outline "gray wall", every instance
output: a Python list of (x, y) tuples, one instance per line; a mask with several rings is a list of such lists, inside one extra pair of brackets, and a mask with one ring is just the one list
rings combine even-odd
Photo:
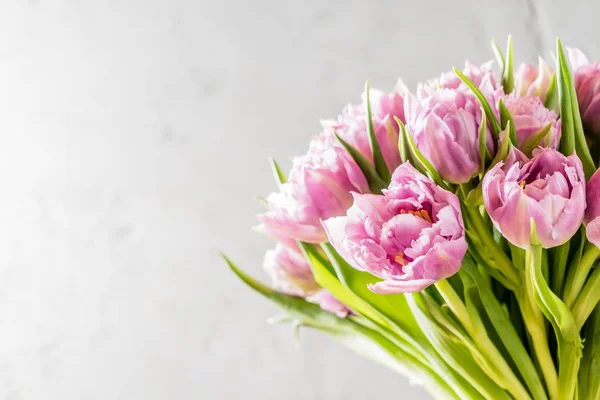
[(436, 1), (212, 0), (96, 1), (6, 0), (0, 2), (0, 234), (0, 399), (128, 399), (316, 399), (425, 398), (423, 390), (409, 386), (407, 380), (359, 358), (331, 340), (305, 331), (300, 349), (295, 348), (290, 327), (265, 325), (265, 319), (280, 312), (235, 279), (216, 255), (223, 249), (240, 265), (259, 276), (262, 254), (271, 244), (250, 231), (260, 207), (253, 199), (253, 194), (266, 194), (274, 188), (266, 158), (271, 155), (281, 160), (305, 151), (309, 137), (319, 131), (318, 118), (335, 116), (347, 101), (357, 101), (366, 77), (376, 86), (388, 90), (401, 75), (410, 86), (470, 59), (479, 63), (491, 58), (489, 39), (514, 34), (517, 60), (533, 61), (538, 53), (549, 54), (556, 35), (600, 58), (597, 22), (598, 2), (527, 0)]

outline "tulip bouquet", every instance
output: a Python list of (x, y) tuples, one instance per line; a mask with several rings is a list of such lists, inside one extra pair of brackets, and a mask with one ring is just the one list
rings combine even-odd
[(501, 72), (496, 76), (491, 63), (454, 70), (417, 86), (413, 93), (400, 83), (390, 94), (369, 88), (368, 82), (360, 105), (348, 105), (336, 119), (322, 121), (323, 132), (312, 138), (307, 153), (295, 158), (287, 177), (275, 161), (271, 161), (279, 189), (262, 201), (266, 207), (257, 230), (273, 238), (277, 245), (265, 255), (264, 268), (274, 284), (267, 286), (247, 275), (226, 258), (230, 267), (249, 287), (281, 306), (287, 312), (273, 322), (288, 322), (297, 328), (305, 326), (330, 334), (360, 354), (408, 376), (438, 399), (600, 399), (600, 267), (595, 267), (600, 257), (600, 172), (596, 172), (600, 156), (600, 62), (589, 62), (580, 50), (566, 49), (557, 41), (554, 69), (543, 62), (514, 68), (511, 38), (505, 52), (493, 45)]

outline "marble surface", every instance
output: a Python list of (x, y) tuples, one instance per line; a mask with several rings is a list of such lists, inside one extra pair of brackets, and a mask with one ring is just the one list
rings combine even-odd
[(508, 32), (514, 35), (517, 59), (531, 61), (553, 49), (555, 35), (600, 57), (596, 26), (600, 3), (580, 1), (453, 1), (193, 0), (0, 1), (0, 177), (4, 191), (0, 199), (0, 400), (55, 400), (262, 399), (315, 400), (394, 398), (427, 399), (425, 392), (405, 379), (364, 360), (323, 336), (304, 331), (300, 350), (295, 347), (290, 327), (266, 325), (265, 320), (279, 311), (238, 282), (218, 258), (217, 251), (226, 251), (240, 266), (259, 276), (262, 255), (271, 243), (250, 231), (260, 207), (252, 197), (275, 189), (266, 160), (271, 154), (281, 161), (304, 151), (310, 136), (319, 132), (318, 118), (336, 115), (347, 101), (357, 101), (366, 78), (382, 89), (390, 89), (400, 76), (411, 86), (469, 59), (478, 63), (493, 58), (488, 43), (493, 35), (503, 42)]

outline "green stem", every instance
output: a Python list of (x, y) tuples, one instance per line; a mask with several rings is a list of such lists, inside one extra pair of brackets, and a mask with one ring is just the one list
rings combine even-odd
[(566, 243), (551, 250), (553, 256), (552, 261), (551, 284), (551, 289), (557, 296), (561, 297), (563, 292), (564, 283), (565, 279), (566, 267), (568, 259), (571, 241), (567, 241)]
[[(367, 338), (375, 343), (395, 360), (400, 364), (398, 365), (388, 365), (384, 364), (405, 375), (408, 373), (421, 381), (424, 388), (437, 398), (442, 399), (448, 398), (457, 399), (462, 399), (452, 389), (445, 380), (439, 375), (437, 370), (432, 368), (421, 360), (414, 357), (411, 353), (406, 352), (399, 348), (392, 342), (375, 330), (366, 327), (356, 322), (356, 330), (363, 334)], [(370, 357), (377, 361), (382, 362), (372, 351), (368, 351), (364, 356)], [(346, 344), (351, 348), (357, 351), (355, 340), (351, 339)], [(344, 344), (345, 335), (341, 335), (335, 332), (327, 332), (338, 337)], [(410, 368), (403, 368), (400, 366), (405, 366)]]
[(532, 395), (534, 400), (546, 400), (547, 396), (540, 378), (536, 370), (533, 362), (529, 354), (506, 313), (492, 291), (489, 284), (481, 273), (469, 254), (463, 259), (463, 271), (471, 277), (480, 296), (481, 301), (492, 324), (505, 348), (506, 348)]
[(469, 217), (466, 218), (476, 233), (477, 237), (470, 236), (474, 242), (480, 242), (481, 248), (477, 249), (483, 251), (479, 253), (486, 255), (484, 262), (499, 272), (505, 278), (505, 282), (503, 282), (508, 289), (514, 291), (520, 286), (520, 279), (517, 270), (511, 261), (503, 251), (498, 246), (486, 225), (478, 210), (470, 207), (463, 207)]
[(589, 273), (595, 262), (600, 256), (600, 249), (591, 243), (587, 243), (580, 262), (575, 265), (570, 266), (565, 285), (563, 299), (568, 307), (572, 307), (583, 287)]
[(596, 266), (594, 269), (576, 301), (575, 302), (572, 311), (577, 326), (580, 331), (581, 329), (596, 306), (600, 301), (600, 267)]
[(546, 384), (550, 399), (557, 399), (558, 387), (558, 374), (548, 344), (548, 339), (545, 319), (540, 309), (535, 302), (534, 293), (534, 287), (532, 279), (532, 272), (535, 262), (541, 263), (542, 259), (541, 254), (537, 255), (527, 250), (525, 263), (526, 269), (523, 278), (525, 284), (522, 291), (519, 294), (519, 303), (528, 334), (530, 338), (533, 349)]
[[(558, 347), (558, 361), (559, 367), (557, 384), (556, 388), (549, 386), (551, 398), (561, 400), (571, 400), (575, 397), (577, 385), (577, 378), (582, 352), (581, 338), (571, 311), (564, 302), (553, 293), (548, 285), (543, 273), (543, 251), (541, 243), (537, 236), (535, 222), (531, 218), (531, 233), (530, 250), (527, 251), (526, 278), (531, 281), (534, 299), (539, 309), (550, 322), (556, 335)], [(547, 338), (545, 344), (547, 348)], [(555, 388), (557, 392), (552, 392)]]
[(521, 399), (528, 399), (532, 398), (512, 370), (497, 347), (491, 340), (479, 315), (475, 312), (470, 313), (461, 299), (447, 280), (440, 280), (435, 285), (448, 306), (458, 319), (476, 345), (478, 352), (482, 354), (487, 360), (487, 365), (490, 366), (489, 372), (495, 376), (491, 376), (501, 387), (509, 392), (514, 398)]

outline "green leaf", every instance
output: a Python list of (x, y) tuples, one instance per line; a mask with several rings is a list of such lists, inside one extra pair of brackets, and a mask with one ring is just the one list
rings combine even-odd
[(557, 110), (558, 100), (557, 82), (556, 71), (554, 71), (550, 80), (544, 104), (545, 107), (551, 110)]
[(483, 198), (482, 189), (482, 185), (480, 184), (474, 189), (470, 190), (465, 200), (465, 204), (470, 207), (475, 207), (479, 206), (484, 205)]
[(501, 119), (501, 125), (502, 129), (508, 130), (510, 140), (513, 146), (518, 147), (518, 141), (517, 141), (515, 125), (512, 117), (509, 111), (504, 104), (502, 97), (499, 101), (499, 108)]
[(320, 286), (330, 291), (334, 297), (350, 308), (370, 319), (376, 323), (388, 329), (393, 329), (393, 326), (373, 307), (342, 284), (336, 275), (330, 263), (320, 255), (312, 245), (301, 242), (299, 244), (311, 266), (315, 279)]
[(542, 270), (542, 246), (537, 236), (535, 221), (531, 218), (531, 243), (528, 252), (526, 273), (530, 274), (533, 283), (535, 300), (544, 315), (551, 323), (557, 336), (559, 365), (558, 382), (558, 399), (572, 399), (575, 394), (577, 383), (577, 375), (582, 355), (582, 344), (578, 328), (569, 307), (557, 296), (552, 292), (544, 278)]
[(498, 335), (511, 357), (532, 395), (533, 399), (538, 400), (547, 399), (545, 391), (540, 378), (536, 371), (534, 364), (509, 318), (491, 289), (488, 282), (481, 274), (478, 269), (469, 256), (466, 256), (463, 260), (461, 272), (469, 275), (475, 283), (475, 286), (479, 292), (482, 303), (490, 320)]
[(551, 287), (552, 291), (558, 296), (562, 296), (565, 278), (566, 267), (568, 260), (569, 253), (571, 245), (571, 241), (567, 241), (567, 242), (560, 246), (556, 247), (551, 250), (553, 255), (552, 260)]
[(257, 195), (256, 194), (255, 198), (259, 203), (266, 207), (268, 207), (268, 203), (266, 199), (264, 197)]
[[(447, 330), (438, 323), (424, 304), (420, 293), (410, 293), (406, 295), (410, 307), (421, 328), (433, 346), (447, 363), (455, 370), (473, 387), (479, 392), (479, 395), (471, 389), (462, 394), (465, 398), (479, 398), (482, 396), (486, 399), (510, 399), (510, 396), (484, 373), (468, 351), (461, 342), (457, 342), (448, 334)], [(468, 389), (468, 386), (462, 389)]]
[(553, 122), (550, 122), (543, 128), (539, 131), (533, 135), (527, 138), (520, 147), (520, 149), (527, 157), (531, 157), (533, 150), (540, 146), (543, 143), (550, 148), (549, 141), (551, 138), (549, 134), (552, 128)]
[(512, 92), (514, 87), (514, 80), (513, 69), (514, 71), (513, 62), (513, 47), (512, 38), (509, 34), (507, 44), (506, 61), (503, 65), (503, 77), (502, 81), (504, 92), (508, 94)]
[(418, 338), (420, 331), (414, 318), (411, 314), (405, 298), (402, 294), (378, 294), (369, 289), (374, 284), (380, 280), (371, 274), (366, 272), (358, 271), (346, 262), (329, 243), (325, 243), (320, 246), (327, 256), (333, 267), (340, 282), (356, 295), (375, 309), (392, 323), (414, 338)]
[(504, 71), (505, 58), (502, 52), (502, 51), (495, 40), (496, 39), (492, 39), (491, 42), (492, 49), (494, 53), (499, 66), (502, 72), (503, 71)]
[(575, 151), (582, 162), (584, 171), (587, 179), (591, 177), (596, 169), (587, 144), (581, 120), (576, 93), (568, 65), (560, 39), (557, 39), (557, 79), (560, 107), (560, 114), (562, 126), (561, 150), (567, 157)]
[(391, 178), (390, 172), (381, 151), (374, 129), (370, 99), (370, 85), (368, 80), (365, 84), (367, 115), (367, 121), (366, 121), (369, 140), (375, 167), (378, 174), (385, 182), (389, 182)]
[(414, 379), (418, 380), (424, 388), (437, 398), (445, 398), (460, 399), (445, 380), (440, 377), (437, 370), (433, 369), (425, 362), (408, 353), (377, 331), (362, 325), (353, 318), (340, 318), (301, 298), (275, 291), (251, 277), (242, 271), (230, 260), (226, 256), (221, 255), (234, 273), (251, 288), (286, 310), (293, 317), (289, 320), (299, 326), (307, 326), (329, 334), (359, 354)]
[(278, 164), (275, 160), (274, 158), (270, 157), (269, 162), (271, 166), (275, 180), (278, 185), (279, 186), (286, 182), (287, 180), (285, 175)]
[(379, 175), (369, 160), (356, 149), (345, 141), (336, 133), (334, 133), (335, 137), (348, 152), (359, 167), (363, 173), (369, 185), (370, 190), (374, 193), (381, 193), (381, 190), (388, 186), (384, 180)]
[(394, 119), (398, 125), (399, 129), (399, 149), (401, 157), (402, 162), (408, 161), (415, 168), (421, 173), (425, 175), (427, 173), (423, 168), (420, 162), (416, 159), (411, 150), (409, 143), (408, 136), (409, 134), (407, 130), (405, 125), (398, 117), (394, 116)]
[(486, 139), (487, 123), (487, 119), (483, 108), (481, 108), (482, 112), (482, 117), (480, 125), (479, 134), (479, 147), (480, 157), (481, 179), (486, 169), (486, 163), (489, 157), (491, 159), (487, 146)]
[(399, 135), (398, 146), (401, 159), (403, 163), (408, 161), (413, 163), (412, 158), (410, 151), (404, 132), (405, 127), (403, 122), (396, 116), (393, 117), (398, 126)]
[(585, 339), (585, 345), (583, 351), (583, 357), (578, 377), (579, 385), (579, 399), (600, 399), (600, 379), (597, 378), (600, 376), (600, 305), (598, 305), (594, 311), (591, 317), (586, 324), (583, 331), (583, 335)]
[(378, 294), (371, 291), (368, 287), (379, 280), (370, 274), (353, 269), (335, 250), (330, 244), (323, 244), (322, 247), (329, 259), (341, 283), (350, 291), (367, 304), (392, 327), (392, 329), (399, 337), (412, 345), (417, 352), (410, 353), (414, 355), (421, 353), (420, 359), (426, 359), (439, 374), (456, 390), (464, 384), (460, 376), (455, 375), (428, 342), (412, 313), (404, 295), (400, 294)]
[(496, 154), (492, 160), (491, 164), (489, 165), (488, 170), (492, 168), (497, 164), (506, 160), (510, 151), (511, 147), (511, 143), (510, 136), (509, 132), (511, 123), (508, 120), (507, 125), (507, 130), (501, 140)]
[(459, 70), (457, 68), (453, 68), (454, 71), (461, 80), (468, 87), (469, 87), (480, 103), (481, 106), (484, 110), (487, 118), (492, 128), (492, 133), (496, 141), (498, 140), (498, 136), (501, 129), (498, 121), (495, 115), (491, 106), (485, 97), (475, 84)]

